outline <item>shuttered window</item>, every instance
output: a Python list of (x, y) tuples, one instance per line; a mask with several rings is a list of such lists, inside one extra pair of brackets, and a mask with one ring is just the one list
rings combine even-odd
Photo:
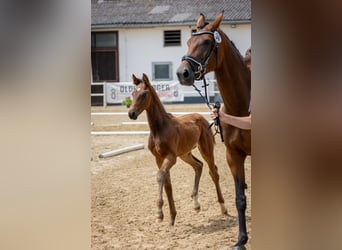
[(179, 30), (166, 30), (168, 31), (164, 31), (164, 45), (165, 47), (172, 46), (181, 46), (181, 31)]

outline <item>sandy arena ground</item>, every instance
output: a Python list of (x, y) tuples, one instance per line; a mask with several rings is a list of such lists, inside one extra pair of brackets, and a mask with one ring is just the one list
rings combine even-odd
[[(91, 200), (92, 218), (91, 223), (92, 235), (91, 242), (92, 250), (130, 249), (231, 249), (237, 239), (238, 229), (237, 212), (235, 206), (234, 184), (225, 157), (225, 147), (216, 134), (215, 160), (219, 170), (221, 187), (228, 211), (228, 216), (221, 215), (214, 185), (209, 175), (208, 168), (205, 163), (199, 187), (199, 200), (201, 204), (201, 210), (198, 214), (194, 209), (191, 195), (194, 178), (194, 172), (191, 166), (186, 164), (179, 159), (176, 164), (171, 170), (171, 178), (177, 215), (174, 227), (169, 225), (170, 218), (167, 198), (164, 192), (164, 221), (159, 223), (155, 220), (157, 193), (157, 185), (156, 178), (157, 168), (154, 158), (147, 148), (148, 135), (91, 135), (91, 151), (92, 155), (91, 168), (92, 202)], [(92, 131), (149, 131), (148, 125), (122, 125), (122, 122), (131, 122), (127, 115), (128, 108), (120, 105), (105, 108), (99, 107), (93, 107), (91, 112), (122, 112), (126, 114), (117, 116), (91, 115)], [(249, 156), (245, 164), (247, 188), (246, 192), (247, 198), (247, 228), (250, 239), (246, 246), (250, 250), (252, 241), (251, 236), (251, 163)], [(174, 104), (164, 106), (168, 112), (209, 112), (205, 104)], [(146, 146), (142, 149), (107, 158), (98, 158), (99, 154), (109, 151), (142, 143)], [(145, 111), (136, 121), (146, 121)], [(193, 152), (201, 161), (202, 159), (196, 148)], [(209, 115), (204, 115), (207, 119), (211, 120)]]

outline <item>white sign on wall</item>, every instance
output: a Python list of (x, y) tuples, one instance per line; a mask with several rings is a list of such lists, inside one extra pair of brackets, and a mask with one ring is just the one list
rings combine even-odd
[[(172, 102), (176, 101), (183, 102), (184, 100), (184, 93), (182, 88), (179, 82), (152, 82), (152, 84), (162, 102)], [(118, 103), (122, 103), (126, 97), (132, 97), (132, 93), (134, 89), (134, 85), (130, 82), (118, 82), (114, 83), (106, 83), (106, 102), (113, 104)]]

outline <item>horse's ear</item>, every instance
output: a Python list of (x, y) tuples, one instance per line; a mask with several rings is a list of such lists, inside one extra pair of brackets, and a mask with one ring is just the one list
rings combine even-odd
[(198, 30), (202, 29), (205, 25), (205, 18), (204, 14), (200, 13), (200, 15), (197, 20), (197, 30)]
[(210, 25), (211, 25), (211, 29), (212, 31), (216, 31), (220, 24), (223, 18), (224, 12), (224, 10), (222, 10), (222, 11)]
[(133, 74), (132, 75), (132, 80), (135, 85), (138, 85), (140, 82), (138, 78)]
[(150, 85), (150, 84), (148, 76), (144, 73), (143, 74), (142, 79), (145, 84), (146, 85)]

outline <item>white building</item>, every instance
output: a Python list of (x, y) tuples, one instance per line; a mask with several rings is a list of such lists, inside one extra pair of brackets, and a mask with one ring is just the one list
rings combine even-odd
[[(185, 0), (151, 0), (147, 1), (133, 0), (118, 0), (114, 1), (92, 1), (92, 93), (97, 93), (92, 98), (92, 105), (102, 105), (103, 100), (101, 94), (104, 88), (101, 84), (105, 82), (130, 82), (132, 73), (139, 77), (145, 72), (153, 82), (177, 82), (176, 71), (182, 57), (187, 52), (187, 42), (196, 26), (196, 22), (199, 14), (203, 13), (209, 22), (219, 14), (221, 10), (225, 11), (223, 20), (220, 27), (234, 43), (242, 55), (251, 45), (251, 0), (245, 0), (240, 1), (224, 0), (191, 1)], [(202, 102), (201, 97), (194, 91), (193, 87), (180, 86), (184, 92), (184, 102)], [(214, 80), (215, 76), (211, 73), (206, 76), (207, 80)], [(214, 85), (211, 84), (211, 94), (213, 98)]]

